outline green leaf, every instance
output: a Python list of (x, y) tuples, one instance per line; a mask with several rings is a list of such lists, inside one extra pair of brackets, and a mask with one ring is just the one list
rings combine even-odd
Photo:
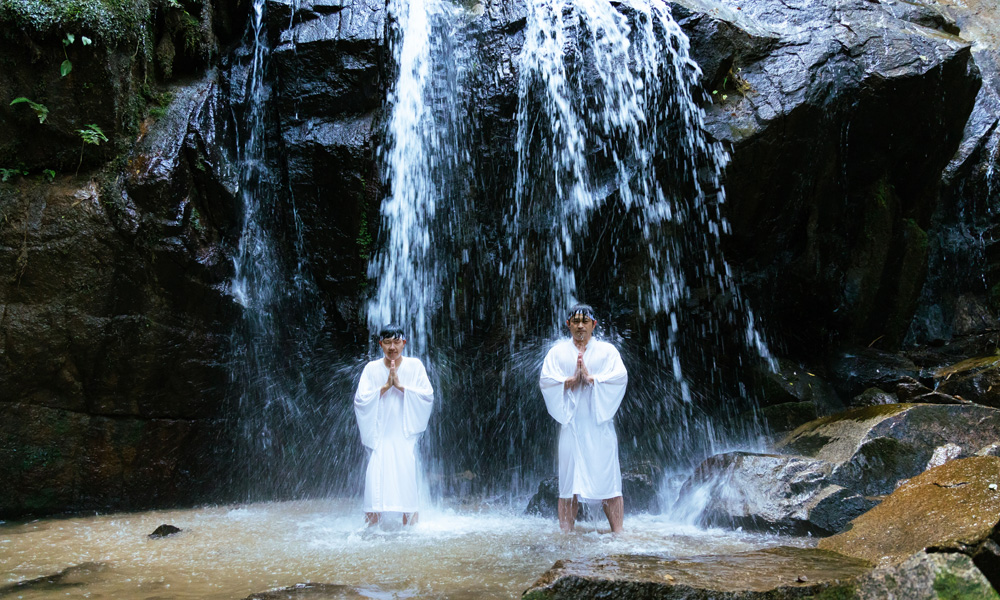
[(102, 141), (107, 142), (108, 140), (100, 127), (95, 124), (87, 124), (84, 129), (80, 129), (76, 131), (83, 141), (88, 144), (99, 145)]
[(90, 45), (93, 41), (91, 39), (85, 36), (81, 36), (81, 41), (84, 46)]
[(75, 36), (73, 34), (67, 33), (65, 39), (63, 40), (63, 44), (68, 46), (68, 45), (72, 44), (75, 40)]
[(67, 59), (62, 62), (60, 69), (61, 76), (65, 77), (67, 75), (72, 71), (72, 65), (71, 61)]
[(31, 108), (35, 113), (38, 119), (40, 124), (44, 123), (47, 117), (49, 111), (47, 107), (39, 103), (34, 102), (27, 98), (23, 97), (18, 97), (9, 104), (12, 105), (22, 103), (28, 103)]

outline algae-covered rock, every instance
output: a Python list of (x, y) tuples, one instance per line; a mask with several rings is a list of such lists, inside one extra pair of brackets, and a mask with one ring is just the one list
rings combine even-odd
[(938, 552), (961, 553), (970, 556), (983, 573), (996, 585), (1000, 574), (1000, 553), (997, 544), (1000, 534), (997, 528), (1000, 514), (1000, 457), (972, 457), (946, 463), (911, 479), (871, 510), (853, 520), (848, 530), (819, 542), (818, 548), (833, 551), (881, 565), (898, 565), (917, 552), (928, 549)]
[(868, 571), (870, 564), (834, 553), (808, 549), (782, 547), (725, 556), (703, 556), (675, 560), (654, 556), (620, 555), (580, 560), (560, 560), (521, 596), (526, 600), (555, 600), (600, 598), (615, 599), (655, 598), (666, 600), (707, 600), (711, 599), (752, 600), (780, 600), (816, 597), (838, 581), (858, 576)]

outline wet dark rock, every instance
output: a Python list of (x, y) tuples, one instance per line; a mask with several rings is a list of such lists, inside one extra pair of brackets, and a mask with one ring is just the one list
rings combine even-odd
[(230, 251), (235, 220), (233, 196), (216, 116), (218, 96), (212, 74), (174, 90), (176, 98), (160, 121), (147, 122), (148, 131), (125, 162), (124, 173), (100, 186), (88, 177), (58, 177), (51, 185), (22, 180), (17, 185), (0, 184), (0, 211), (9, 217), (0, 234), (0, 340), (0, 400), (5, 406), (0, 425), (0, 475), (11, 487), (0, 499), (0, 515), (17, 516), (69, 510), (132, 509), (206, 501), (218, 490), (224, 445), (219, 442), (228, 377), (223, 358), (236, 312), (226, 286), (231, 272)]
[(775, 447), (779, 452), (805, 456), (831, 463), (830, 482), (852, 490), (863, 496), (876, 496), (891, 493), (898, 482), (923, 472), (940, 448), (958, 448), (951, 456), (957, 458), (971, 456), (1000, 437), (1000, 410), (972, 405), (918, 405), (896, 404), (855, 409), (834, 416), (821, 418), (798, 429)]
[(151, 539), (158, 539), (179, 533), (183, 530), (175, 526), (167, 524), (162, 524), (155, 529), (148, 537)]
[(833, 362), (831, 368), (834, 375), (833, 383), (844, 396), (850, 398), (858, 395), (868, 388), (876, 387), (881, 389), (894, 391), (900, 383), (914, 381), (920, 374), (920, 368), (905, 356), (869, 348), (863, 348), (842, 353)]
[(898, 565), (917, 552), (959, 553), (970, 557), (995, 587), (1000, 581), (1000, 533), (998, 529), (1000, 514), (1000, 457), (972, 457), (950, 462), (920, 474), (903, 485), (870, 511), (853, 520), (849, 529), (837, 535), (820, 541), (819, 548), (834, 551), (879, 565)]
[(911, 339), (918, 343), (953, 340), (957, 337), (998, 329), (996, 294), (1000, 280), (995, 191), (1000, 180), (997, 168), (997, 150), (1000, 145), (1000, 48), (997, 43), (1000, 26), (995, 4), (987, 0), (972, 0), (963, 3), (925, 2), (957, 24), (964, 39), (974, 42), (972, 53), (983, 80), (972, 113), (967, 121), (960, 146), (943, 173), (940, 198), (929, 231), (929, 276), (911, 327)]
[(654, 556), (618, 555), (582, 560), (560, 560), (524, 593), (523, 600), (552, 600), (597, 598), (620, 599), (634, 598), (691, 599), (787, 600), (812, 597), (821, 598), (824, 591), (837, 585), (842, 581), (864, 574), (870, 568), (867, 562), (813, 549), (779, 548), (722, 556), (702, 556), (676, 560)]
[[(906, 334), (927, 270), (927, 228), (937, 200), (936, 181), (956, 149), (980, 84), (968, 43), (937, 31), (918, 27), (894, 14), (891, 6), (859, 0), (833, 5), (803, 2), (791, 6), (767, 0), (749, 0), (736, 7), (690, 2), (678, 3), (756, 38), (777, 40), (743, 56), (734, 51), (730, 57), (729, 88), (708, 88), (728, 97), (709, 106), (707, 121), (710, 133), (731, 146), (732, 161), (726, 175), (727, 202), (734, 233), (726, 255), (746, 273), (747, 295), (765, 313), (764, 320), (796, 356), (810, 356), (821, 340), (896, 348)], [(694, 60), (701, 62), (699, 29), (690, 27)], [(934, 134), (908, 126), (914, 122), (933, 122)], [(706, 76), (705, 86), (719, 85), (720, 76)], [(726, 64), (711, 55), (706, 64)], [(955, 91), (945, 100), (937, 90)]]
[(895, 394), (899, 402), (908, 403), (949, 404), (970, 404), (971, 402), (963, 398), (943, 393), (937, 390), (932, 390), (920, 382), (910, 377), (904, 377), (897, 385)]
[(248, 595), (244, 600), (362, 600), (381, 596), (378, 589), (361, 589), (347, 585), (316, 583), (302, 583), (280, 589)]
[[(658, 486), (659, 470), (650, 465), (639, 469), (622, 472), (623, 495), (625, 514), (650, 513), (658, 513), (660, 509), (658, 495)], [(525, 514), (535, 515), (551, 518), (558, 518), (558, 477), (550, 477), (541, 481), (537, 490), (530, 500), (525, 510)], [(599, 504), (595, 503), (598, 512), (594, 515), (588, 503), (580, 502), (580, 518), (585, 519), (604, 518), (600, 513)]]
[(875, 502), (832, 482), (829, 477), (835, 465), (825, 461), (792, 456), (732, 452), (711, 457), (699, 466), (679, 492), (682, 498), (696, 494), (707, 496), (708, 500), (702, 513), (702, 521), (707, 525), (798, 535), (831, 535), (842, 529), (852, 519), (874, 506)]
[(982, 405), (1000, 408), (1000, 357), (994, 356), (974, 357), (953, 365), (942, 367), (936, 371), (937, 391), (968, 400)]
[(805, 401), (801, 402), (790, 402), (764, 407), (760, 411), (771, 435), (780, 438), (802, 425), (817, 418), (817, 410), (814, 402)]
[(843, 410), (844, 404), (834, 387), (823, 377), (817, 374), (814, 369), (781, 358), (778, 362), (778, 369), (774, 372), (766, 371), (761, 378), (763, 401), (764, 406), (794, 402), (810, 402), (821, 416)]
[(95, 562), (86, 562), (68, 567), (58, 572), (10, 584), (0, 585), (0, 597), (11, 595), (38, 592), (54, 592), (75, 587), (81, 587), (99, 580), (101, 573), (108, 568), (108, 564)]
[[(366, 267), (378, 231), (381, 182), (376, 163), (376, 123), (386, 96), (385, 4), (380, 2), (354, 3), (339, 9), (321, 1), (301, 4), (292, 25), (280, 12), (271, 19), (281, 25), (270, 30), (279, 36), (272, 54), (277, 78), (274, 107), (277, 113), (288, 181), (305, 229), (303, 233), (304, 249), (319, 287), (329, 295), (340, 329), (357, 321), (356, 295), (367, 284)], [(269, 2), (269, 8), (291, 7), (291, 2)]]
[(878, 406), (898, 403), (899, 401), (895, 394), (887, 393), (877, 387), (873, 387), (865, 390), (860, 394), (852, 398), (849, 404), (852, 408), (871, 406)]

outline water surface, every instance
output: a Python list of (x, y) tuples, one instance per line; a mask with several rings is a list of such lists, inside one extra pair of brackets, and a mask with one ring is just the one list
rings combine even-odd
[[(515, 599), (557, 560), (625, 553), (658, 555), (670, 558), (733, 553), (781, 545), (812, 546), (811, 540), (678, 525), (661, 516), (643, 515), (626, 517), (626, 534), (613, 538), (605, 521), (579, 523), (574, 534), (561, 534), (555, 519), (523, 516), (519, 511), (489, 507), (445, 508), (423, 512), (418, 526), (404, 529), (393, 520), (377, 529), (364, 528), (358, 501), (329, 499), (82, 517), (0, 524), (0, 598), (46, 599), (67, 598), (164, 600), (170, 598), (241, 599), (253, 593), (312, 581), (357, 587), (363, 598)], [(147, 535), (164, 522), (180, 527), (183, 532), (163, 539), (148, 539)]]

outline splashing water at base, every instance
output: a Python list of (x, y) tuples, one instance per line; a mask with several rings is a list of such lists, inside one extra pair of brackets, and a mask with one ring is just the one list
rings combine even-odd
[[(560, 534), (556, 521), (483, 507), (422, 511), (419, 524), (412, 529), (393, 524), (370, 530), (362, 526), (359, 504), (348, 500), (290, 502), (48, 520), (0, 525), (0, 594), (30, 600), (61, 598), (188, 598), (232, 600), (257, 592), (308, 582), (340, 584), (355, 588), (361, 598), (517, 598), (558, 559), (623, 554), (653, 554), (673, 558), (728, 554), (781, 545), (812, 546), (812, 540), (694, 528), (651, 515), (626, 516), (626, 534), (612, 538), (604, 521), (579, 523), (575, 534)], [(183, 532), (161, 540), (146, 538), (162, 522), (179, 526)], [(11, 587), (73, 567), (61, 580)]]

